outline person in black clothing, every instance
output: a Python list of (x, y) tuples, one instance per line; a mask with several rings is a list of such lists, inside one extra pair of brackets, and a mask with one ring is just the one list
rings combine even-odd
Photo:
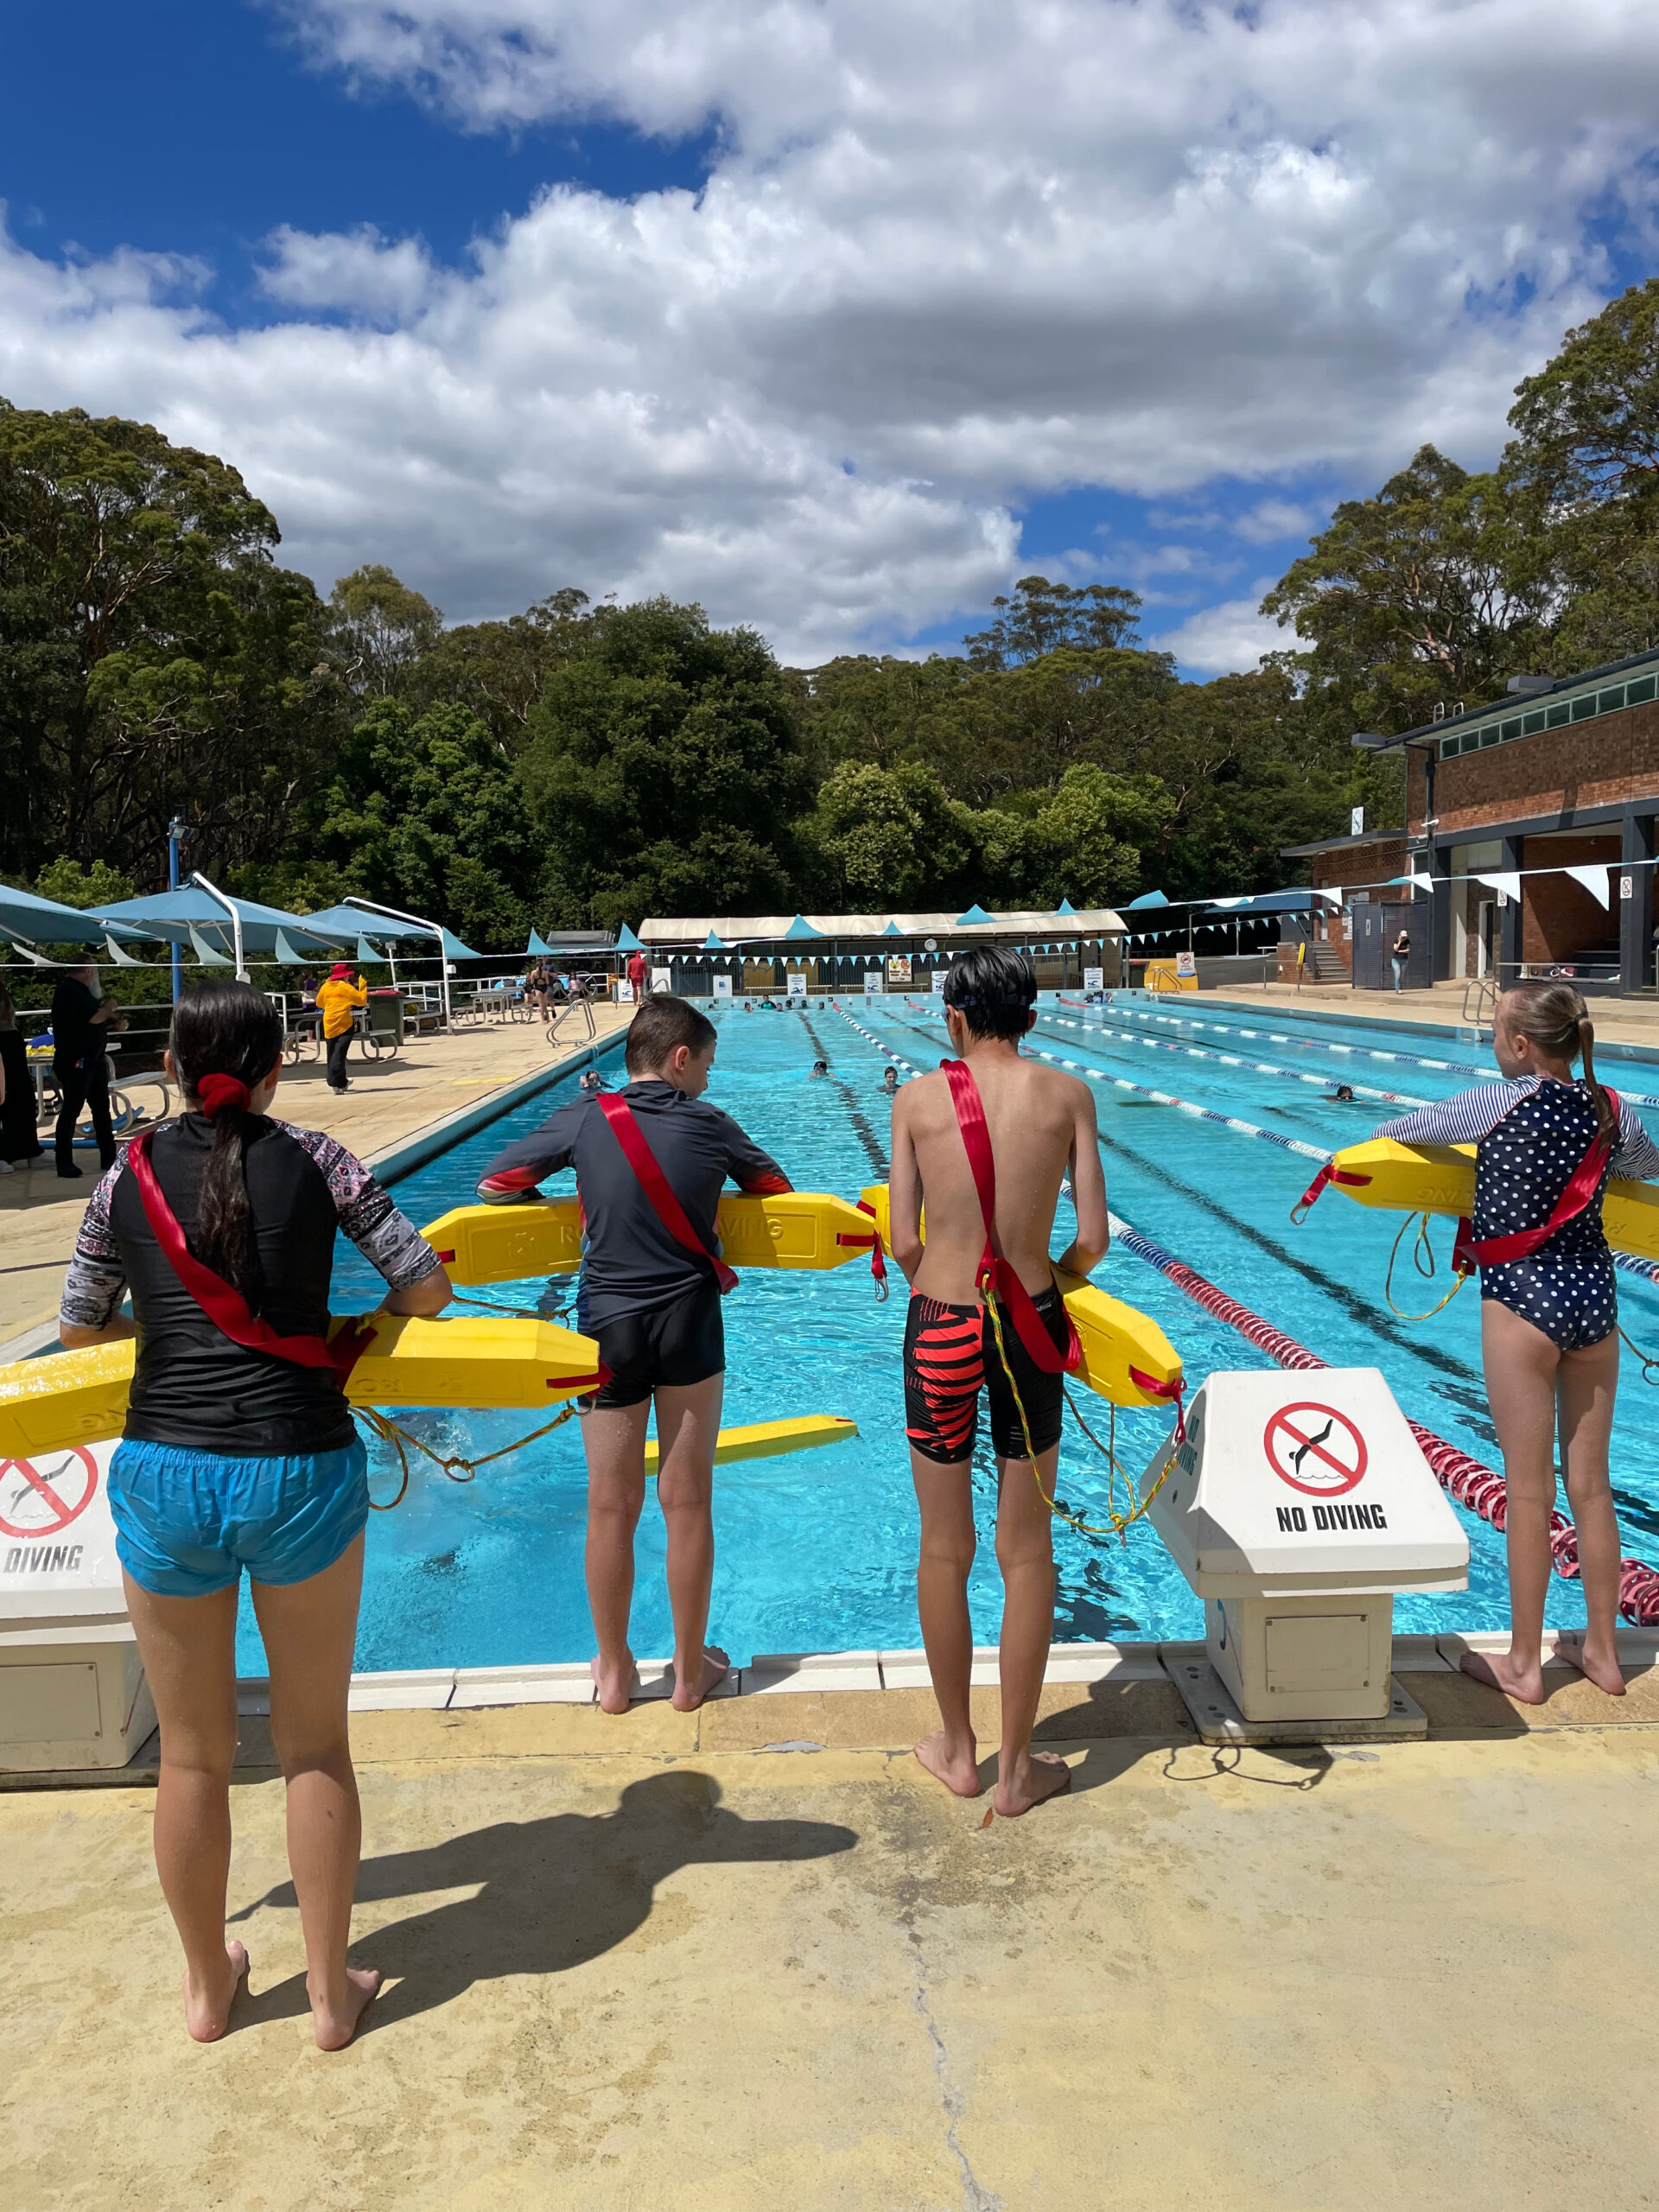
[[(290, 1857), (308, 1967), (306, 1983), (318, 2046), (332, 2050), (348, 2042), (381, 1977), (346, 1961), (361, 1827), (347, 1732), (347, 1706), (367, 1519), (366, 1453), (323, 1339), (336, 1237), (342, 1230), (386, 1280), (389, 1313), (435, 1315), (449, 1299), (448, 1279), (436, 1255), (359, 1160), (331, 1138), (269, 1117), (283, 1061), (281, 1016), (258, 992), (241, 983), (205, 985), (175, 1007), (168, 1066), (182, 1090), (185, 1112), (143, 1136), (99, 1182), (85, 1213), (63, 1293), (59, 1333), (66, 1350), (137, 1336), (137, 1356), (122, 1440), (111, 1461), (106, 1486), (129, 1611), (160, 1718), (161, 1744), (154, 1840), (159, 1874), (186, 1953), (186, 2026), (198, 2042), (221, 2037), (249, 1963), (244, 1945), (226, 1940), (225, 1915), (231, 1843), (229, 1782), (236, 1748), (235, 1638), (240, 1578), (245, 1567), (270, 1673), (270, 1727), (286, 1782)], [(134, 1319), (120, 1313), (130, 1285)]]
[[(667, 1532), (667, 1580), (674, 1629), (674, 1707), (694, 1710), (729, 1670), (728, 1654), (705, 1643), (714, 1557), (710, 1494), (725, 1364), (721, 1294), (732, 1281), (717, 1260), (716, 1204), (728, 1175), (747, 1192), (779, 1193), (792, 1187), (780, 1168), (728, 1115), (703, 1102), (718, 1036), (712, 1022), (683, 999), (663, 993), (646, 998), (630, 1024), (625, 1054), (630, 1081), (620, 1093), (581, 1095), (496, 1158), (478, 1187), (480, 1198), (499, 1204), (536, 1198), (542, 1179), (574, 1165), (586, 1224), (575, 1324), (596, 1340), (611, 1378), (584, 1403), (582, 1426), (589, 1480), (586, 1563), (588, 1595), (599, 1649), (592, 1666), (602, 1710), (625, 1712), (639, 1681), (627, 1634), (634, 1578), (633, 1537), (644, 1502), (645, 1426), (654, 1401), (659, 1446), (658, 1496)], [(632, 1117), (624, 1128), (660, 1173), (698, 1250), (681, 1243), (632, 1164), (606, 1109)]]
[(13, 1003), (3, 978), (0, 976), (0, 1173), (28, 1166), (45, 1151), (37, 1135), (35, 1093), (25, 1040), (16, 1024)]
[(73, 1179), (84, 1173), (73, 1160), (75, 1125), (83, 1108), (89, 1110), (103, 1169), (114, 1165), (117, 1151), (111, 1122), (106, 1058), (108, 1028), (119, 1014), (113, 1003), (102, 999), (96, 963), (89, 962), (59, 978), (53, 1000), (54, 1073), (61, 1102), (54, 1132), (57, 1175)]

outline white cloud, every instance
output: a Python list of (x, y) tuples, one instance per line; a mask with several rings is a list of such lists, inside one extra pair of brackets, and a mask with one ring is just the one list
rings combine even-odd
[(1273, 580), (1263, 577), (1251, 594), (1197, 611), (1175, 627), (1147, 639), (1152, 649), (1173, 654), (1186, 676), (1203, 677), (1251, 671), (1266, 652), (1295, 646), (1295, 636), (1258, 614), (1261, 599)]
[(1313, 507), (1270, 497), (1259, 502), (1231, 524), (1236, 534), (1254, 543), (1268, 543), (1295, 537), (1307, 537), (1316, 531), (1325, 518)]
[(132, 411), (237, 461), (284, 524), (289, 556), (326, 581), (362, 558), (387, 559), (456, 616), (509, 608), (558, 583), (701, 596), (719, 620), (755, 620), (790, 656), (811, 658), (981, 607), (1021, 568), (1010, 501), (1086, 485), (1177, 498), (1222, 475), (1263, 485), (1247, 540), (1294, 511), (1274, 484), (1309, 471), (1377, 481), (1429, 437), (1474, 464), (1494, 453), (1511, 388), (1606, 286), (1588, 217), (1637, 188), (1659, 100), (1659, 19), (1646, 0), (1266, 0), (1249, 10), (1196, 0), (288, 0), (320, 62), (431, 101), (467, 130), (602, 116), (664, 135), (716, 129), (720, 150), (706, 188), (617, 201), (561, 188), (522, 213), (455, 271), (435, 270), (418, 243), (359, 231), (276, 233), (264, 286), (285, 319), (262, 331), (225, 331), (178, 297), (178, 274), (135, 258), (59, 270), (8, 245), (0, 262), (0, 387), (21, 403)]

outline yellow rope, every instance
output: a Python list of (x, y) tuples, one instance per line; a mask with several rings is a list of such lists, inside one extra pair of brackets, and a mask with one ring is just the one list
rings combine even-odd
[(1393, 1243), (1385, 1278), (1385, 1300), (1393, 1313), (1406, 1322), (1419, 1322), (1434, 1317), (1457, 1295), (1469, 1278), (1461, 1272), (1455, 1273), (1452, 1288), (1433, 1306), (1421, 1313), (1408, 1313), (1395, 1304), (1392, 1291), (1392, 1281), (1400, 1244), (1408, 1230), (1416, 1224), (1416, 1234), (1413, 1249), (1413, 1259), (1417, 1273), (1426, 1281), (1433, 1281), (1437, 1271), (1430, 1236), (1431, 1216), (1426, 1211), (1406, 1216)]
[(401, 1473), (400, 1487), (392, 1499), (383, 1505), (372, 1501), (372, 1510), (389, 1512), (401, 1503), (408, 1489), (410, 1471), (406, 1447), (411, 1447), (427, 1458), (448, 1478), (461, 1484), (471, 1483), (480, 1467), (517, 1452), (555, 1430), (577, 1413), (576, 1402), (573, 1401), (549, 1422), (507, 1446), (473, 1460), (461, 1455), (442, 1455), (377, 1408), (353, 1405), (353, 1413), (378, 1440), (390, 1444), (397, 1455)]
[[(1039, 1493), (1051, 1514), (1082, 1533), (1102, 1537), (1116, 1536), (1126, 1544), (1128, 1528), (1147, 1510), (1173, 1467), (1176, 1454), (1173, 1444), (1158, 1478), (1143, 1497), (1136, 1496), (1133, 1481), (1118, 1465), (1112, 1446), (1103, 1446), (1083, 1420), (1062, 1382), (1063, 1396), (1084, 1434), (1108, 1462), (1108, 1528), (1096, 1527), (1070, 1513), (1045, 1491), (1022, 1399), (1007, 1352), (999, 1303), (988, 1283), (982, 1287), (982, 1294), (991, 1318), (998, 1353), (1020, 1417), (1022, 1436)], [(1120, 1476), (1128, 1483), (1135, 1502), (1128, 1512), (1119, 1511), (1116, 1482)], [(1112, 1408), (1112, 1439), (1115, 1445), (1116, 1406)]]

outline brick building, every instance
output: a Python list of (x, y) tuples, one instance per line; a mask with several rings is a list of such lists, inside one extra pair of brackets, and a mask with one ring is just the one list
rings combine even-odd
[(1344, 907), (1317, 926), (1351, 965), (1357, 903), (1405, 907), (1427, 954), (1423, 980), (1565, 972), (1590, 991), (1647, 990), (1654, 985), (1656, 817), (1659, 817), (1659, 650), (1567, 678), (1515, 678), (1521, 689), (1500, 701), (1437, 721), (1376, 749), (1406, 756), (1407, 828), (1287, 849), (1287, 855), (1311, 860), (1314, 887), (1341, 887)]

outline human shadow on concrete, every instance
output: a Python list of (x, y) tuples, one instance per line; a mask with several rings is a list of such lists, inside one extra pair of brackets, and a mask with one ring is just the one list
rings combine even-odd
[[(613, 1812), (593, 1815), (569, 1813), (493, 1824), (420, 1849), (369, 1857), (361, 1865), (356, 1893), (359, 1904), (471, 1887), (477, 1894), (440, 1904), (363, 1936), (353, 1948), (353, 1962), (376, 1965), (395, 1983), (365, 2017), (365, 2029), (413, 2017), (448, 2002), (474, 1983), (511, 1975), (561, 1974), (601, 1956), (639, 1929), (650, 1916), (658, 1884), (690, 1864), (743, 1865), (806, 1861), (846, 1853), (859, 1841), (857, 1831), (839, 1824), (794, 1820), (747, 1820), (721, 1807), (717, 1783), (696, 1770), (676, 1770), (629, 1783)], [(301, 2014), (308, 2009), (302, 1974), (238, 2006), (238, 2024)], [(245, 1922), (260, 1905), (296, 1906), (292, 1882), (283, 1882), (230, 1917)]]

